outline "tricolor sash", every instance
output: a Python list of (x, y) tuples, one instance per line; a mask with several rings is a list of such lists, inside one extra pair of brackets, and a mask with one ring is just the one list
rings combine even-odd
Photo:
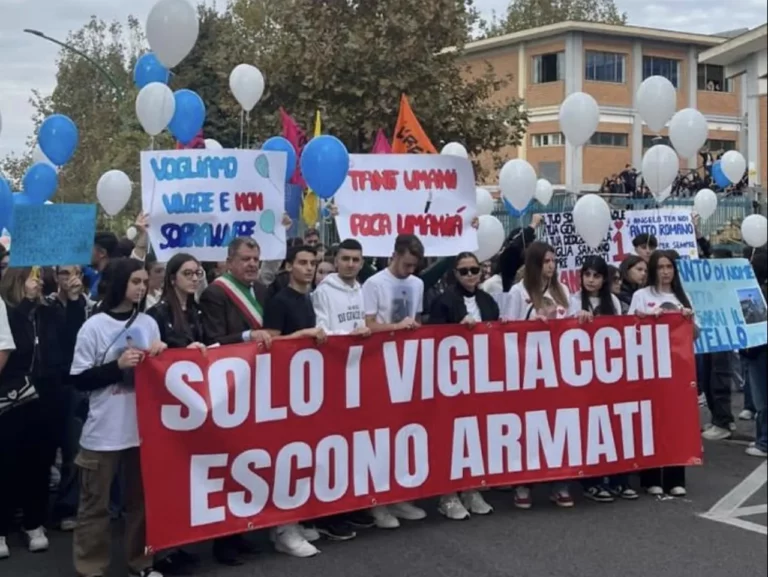
[(251, 329), (258, 330), (262, 328), (263, 320), (263, 309), (250, 288), (234, 279), (228, 272), (215, 280), (214, 283), (221, 287), (245, 317)]

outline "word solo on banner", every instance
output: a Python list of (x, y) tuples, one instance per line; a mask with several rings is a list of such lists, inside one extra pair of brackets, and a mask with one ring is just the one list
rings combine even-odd
[(320, 347), (309, 341), (279, 341), (268, 352), (251, 343), (210, 349), (205, 357), (194, 351), (174, 350), (145, 362), (137, 369), (139, 425), (144, 442), (141, 447), (147, 508), (148, 542), (155, 550), (248, 530), (478, 487), (592, 477), (661, 466), (700, 463), (700, 450), (692, 323), (676, 314), (641, 322), (631, 317), (612, 317), (581, 325), (575, 320), (478, 325), (472, 330), (457, 325), (424, 327), (413, 332), (359, 337), (332, 337)]

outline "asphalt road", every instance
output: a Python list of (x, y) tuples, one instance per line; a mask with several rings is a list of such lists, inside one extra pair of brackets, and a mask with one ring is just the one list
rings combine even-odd
[[(408, 523), (396, 531), (371, 530), (360, 533), (357, 539), (344, 543), (321, 543), (322, 554), (312, 559), (294, 559), (268, 551), (252, 557), (244, 567), (226, 568), (213, 564), (208, 545), (190, 549), (202, 556), (202, 563), (194, 574), (203, 577), (316, 577), (320, 576), (349, 577), (678, 577), (685, 575), (708, 577), (766, 575), (768, 571), (768, 541), (764, 533), (701, 517), (765, 462), (743, 454), (745, 442), (723, 442), (706, 444), (704, 466), (689, 470), (689, 498), (680, 500), (659, 500), (645, 496), (635, 502), (598, 504), (580, 499), (573, 510), (560, 510), (549, 504), (544, 493), (539, 495), (532, 511), (514, 510), (509, 493), (491, 492), (485, 494), (496, 510), (492, 516), (458, 522), (445, 520), (437, 513), (433, 503), (426, 503), (431, 516), (423, 522)], [(0, 577), (73, 577), (70, 536), (51, 531), (51, 551), (33, 555), (24, 550), (20, 537), (11, 539), (12, 559), (0, 562)], [(764, 484), (745, 501), (744, 507), (764, 506), (768, 501)], [(764, 527), (768, 524), (764, 511), (744, 519)], [(125, 572), (118, 561), (106, 577), (125, 577)]]

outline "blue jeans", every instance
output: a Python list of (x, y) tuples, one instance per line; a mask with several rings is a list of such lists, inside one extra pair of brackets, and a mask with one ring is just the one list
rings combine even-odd
[(768, 380), (768, 346), (764, 346), (757, 349), (755, 358), (748, 358), (744, 359), (748, 365), (749, 375), (749, 383), (751, 387), (752, 394), (752, 398), (756, 411), (755, 419), (756, 437), (755, 443), (758, 448), (764, 451), (768, 451)]
[(753, 413), (756, 412), (752, 395), (752, 389), (750, 382), (748, 360), (742, 357), (741, 360), (741, 365), (743, 389), (744, 398), (743, 401), (743, 408)]

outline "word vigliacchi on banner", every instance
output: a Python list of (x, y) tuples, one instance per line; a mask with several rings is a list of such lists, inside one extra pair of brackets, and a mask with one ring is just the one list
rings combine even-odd
[(253, 343), (210, 348), (205, 356), (193, 350), (174, 350), (140, 364), (136, 375), (149, 545), (155, 550), (244, 531), (479, 487), (593, 477), (662, 466), (701, 463), (692, 323), (673, 313), (656, 320), (612, 316), (583, 325), (574, 320), (478, 325), (471, 330), (464, 326), (430, 326), (407, 332), (379, 334), (368, 338), (337, 336), (318, 346), (310, 341), (277, 341), (268, 352)]

